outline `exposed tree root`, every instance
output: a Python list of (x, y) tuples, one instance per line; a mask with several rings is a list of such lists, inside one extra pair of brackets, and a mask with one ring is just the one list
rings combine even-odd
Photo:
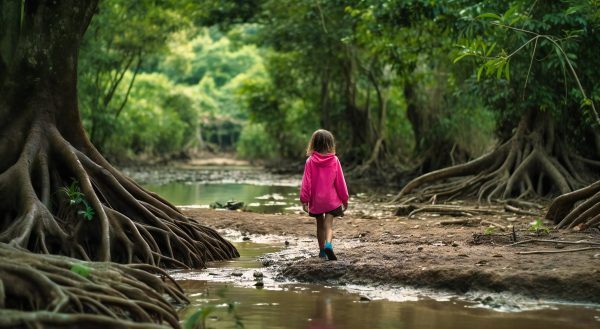
[(558, 228), (569, 228), (567, 229), (577, 228), (581, 230), (593, 227), (600, 228), (600, 180), (586, 187), (560, 196), (555, 199), (550, 206), (546, 215), (546, 219), (554, 221)]
[[(171, 304), (180, 304), (188, 302), (180, 287), (165, 273), (161, 269), (147, 265), (124, 265), (113, 263), (85, 262), (62, 256), (36, 254), (0, 243), (0, 328), (56, 328), (65, 327), (98, 328), (163, 328), (167, 326), (179, 329), (178, 316)], [(162, 280), (154, 273), (160, 273)]]
[[(548, 115), (537, 111), (530, 111), (520, 122), (513, 137), (490, 153), (467, 163), (431, 172), (416, 178), (407, 184), (396, 197), (395, 201), (411, 193), (418, 194), (423, 201), (433, 197), (447, 199), (463, 196), (476, 196), (480, 202), (485, 198), (489, 204), (495, 199), (520, 198), (535, 196), (544, 196), (550, 194), (567, 193), (578, 187), (588, 185), (589, 178), (583, 174), (586, 163), (568, 151), (561, 139), (556, 136), (553, 121)], [(414, 190), (427, 184), (427, 186), (416, 192)]]
[[(17, 160), (12, 163), (0, 162), (0, 169), (5, 169), (0, 176), (0, 241), (25, 248), (37, 253), (60, 254), (85, 260), (112, 261), (123, 263), (143, 263), (166, 267), (204, 267), (206, 261), (227, 259), (239, 256), (237, 250), (213, 230), (185, 217), (173, 206), (158, 196), (145, 190), (115, 169), (100, 155), (84, 136), (78, 148), (68, 142), (55, 127), (39, 120), (34, 122), (29, 131)], [(73, 181), (95, 213), (90, 221), (81, 216), (82, 205), (73, 204), (62, 188), (71, 185)], [(11, 142), (5, 139), (1, 143)]]

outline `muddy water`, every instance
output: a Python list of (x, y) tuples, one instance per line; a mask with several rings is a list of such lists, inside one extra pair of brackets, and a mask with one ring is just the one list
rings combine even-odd
[[(426, 297), (414, 298), (394, 298), (408, 301), (396, 302), (385, 300), (362, 300), (359, 294), (349, 292), (342, 287), (333, 287), (310, 284), (283, 283), (272, 280), (271, 275), (255, 257), (264, 253), (278, 251), (280, 245), (245, 242), (236, 244), (241, 254), (240, 259), (225, 263), (212, 264), (205, 272), (178, 272), (173, 274), (191, 298), (192, 304), (181, 312), (182, 318), (186, 318), (197, 309), (211, 305), (215, 307), (207, 319), (207, 326), (211, 328), (235, 328), (234, 314), (239, 317), (245, 328), (318, 328), (322, 329), (345, 328), (422, 328), (461, 329), (465, 328), (506, 329), (527, 328), (536, 329), (600, 328), (600, 309), (591, 306), (555, 305), (549, 304), (540, 306), (535, 310), (515, 312), (504, 312), (479, 307), (475, 304), (452, 298), (442, 301)], [(264, 281), (264, 287), (253, 287), (256, 281)], [(254, 278), (255, 272), (260, 272), (265, 278)], [(228, 303), (235, 305), (233, 312), (229, 311)]]

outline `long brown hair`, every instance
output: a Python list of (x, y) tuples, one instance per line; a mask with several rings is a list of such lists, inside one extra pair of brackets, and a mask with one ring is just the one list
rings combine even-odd
[(322, 129), (317, 129), (312, 135), (308, 143), (306, 151), (307, 156), (309, 156), (316, 152), (323, 154), (331, 153), (335, 153), (335, 141), (334, 137), (332, 133), (326, 130)]

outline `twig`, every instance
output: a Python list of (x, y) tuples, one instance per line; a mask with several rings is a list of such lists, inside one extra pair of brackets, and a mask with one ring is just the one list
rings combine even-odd
[(517, 252), (516, 254), (524, 255), (531, 254), (543, 254), (558, 253), (575, 252), (591, 250), (600, 249), (600, 247), (588, 247), (584, 248), (572, 249), (554, 250), (534, 251)]
[(570, 241), (558, 240), (538, 239), (527, 239), (529, 240), (525, 240), (518, 242), (514, 243), (508, 246), (511, 246), (528, 243), (533, 242), (556, 243), (565, 244), (588, 245), (596, 245), (600, 246), (600, 243), (595, 242), (579, 241)]
[(481, 219), (462, 219), (458, 220), (453, 220), (441, 221), (440, 224), (443, 225), (456, 225), (473, 226), (477, 225), (481, 223)]
[(538, 216), (541, 214), (530, 211), (525, 210), (506, 204), (504, 207), (505, 211), (510, 212), (517, 214), (523, 215)]
[(501, 230), (503, 231), (506, 230), (506, 226), (505, 228), (504, 226), (491, 221), (486, 220), (482, 220), (481, 223), (497, 227)]

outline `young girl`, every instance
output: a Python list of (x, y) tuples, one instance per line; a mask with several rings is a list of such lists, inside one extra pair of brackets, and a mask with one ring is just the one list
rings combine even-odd
[(304, 211), (308, 212), (311, 217), (315, 217), (317, 222), (317, 237), (320, 250), (319, 257), (326, 257), (330, 260), (336, 260), (332, 245), (333, 231), (333, 218), (343, 216), (348, 204), (348, 193), (340, 162), (335, 153), (335, 143), (333, 135), (327, 130), (319, 129), (313, 133), (307, 147), (307, 154), (308, 158), (305, 165), (300, 195), (300, 201), (302, 202)]

